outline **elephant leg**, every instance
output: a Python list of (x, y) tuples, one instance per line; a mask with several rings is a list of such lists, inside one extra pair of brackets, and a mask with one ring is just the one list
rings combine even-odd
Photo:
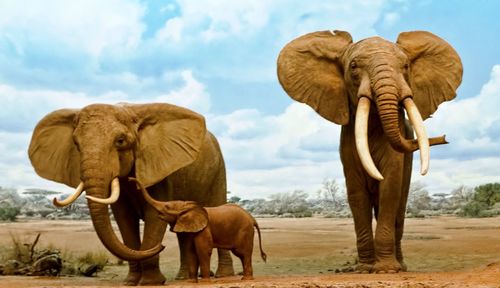
[(213, 246), (212, 236), (208, 228), (203, 230), (194, 237), (194, 243), (196, 254), (197, 254), (198, 262), (200, 268), (200, 272), (202, 280), (206, 281), (210, 281), (210, 262)]
[(190, 260), (188, 259), (193, 259), (193, 252), (192, 245), (190, 237), (184, 233), (177, 233), (177, 238), (180, 251), (180, 266), (177, 274), (175, 278), (177, 280), (185, 280), (189, 278), (189, 264)]
[[(157, 211), (150, 207), (145, 209), (144, 222), (144, 232), (141, 250), (152, 248), (158, 243), (162, 242), (166, 231), (167, 223), (159, 219)], [(141, 261), (142, 275), (139, 285), (162, 285), (166, 280), (159, 267), (159, 254), (148, 259)]]
[(235, 275), (231, 255), (229, 250), (219, 248), (217, 249), (218, 253), (218, 267), (215, 276), (216, 278), (223, 277), (233, 276)]
[[(125, 245), (134, 250), (139, 250), (141, 246), (139, 226), (139, 216), (134, 213), (132, 208), (124, 201), (120, 198), (116, 203), (111, 205), (112, 211)], [(124, 285), (129, 286), (137, 286), (142, 276), (142, 269), (139, 261), (129, 261), (129, 271), (124, 281)]]
[[(402, 271), (407, 271), (407, 266), (404, 261), (401, 244), (402, 239), (404, 231), (404, 225), (406, 212), (406, 208), (409, 190), (411, 179), (411, 169), (413, 154), (410, 153), (405, 155), (404, 161), (405, 161), (403, 173), (403, 186), (401, 196), (400, 204), (397, 217), (396, 216), (395, 239), (395, 248), (396, 258), (400, 264)], [(409, 133), (413, 132), (410, 129)]]
[(348, 187), (348, 200), (353, 216), (356, 235), (359, 264), (355, 269), (363, 273), (370, 273), (375, 262), (375, 254), (373, 238), (372, 223), (373, 216), (371, 199), (369, 193), (360, 188), (354, 189)]
[[(242, 249), (234, 249), (232, 250), (233, 254), (237, 256), (240, 260), (243, 268), (243, 275), (242, 280), (254, 280), (253, 275), (252, 258), (253, 246), (253, 242), (251, 242)], [(252, 239), (253, 241), (253, 236)]]
[[(376, 262), (374, 267), (374, 271), (380, 273), (395, 273), (401, 270), (401, 266), (396, 257), (396, 225), (402, 225), (402, 223), (397, 223), (398, 214), (400, 213), (401, 187), (401, 174), (393, 173), (395, 174), (384, 174), (389, 176), (379, 184), (379, 210), (377, 219), (377, 223), (375, 235), (375, 250)], [(402, 237), (402, 230), (400, 230), (401, 235)]]

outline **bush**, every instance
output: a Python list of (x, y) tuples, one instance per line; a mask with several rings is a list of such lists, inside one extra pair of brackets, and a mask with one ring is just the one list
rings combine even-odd
[(17, 216), (20, 212), (20, 208), (11, 206), (9, 205), (3, 205), (3, 207), (0, 207), (0, 221), (15, 221)]
[(464, 206), (459, 214), (460, 216), (471, 217), (481, 217), (482, 212), (487, 209), (487, 204), (476, 201), (471, 201)]
[(490, 183), (478, 186), (474, 189), (474, 193), (471, 200), (460, 210), (459, 215), (467, 217), (488, 217), (495, 216), (499, 212), (495, 210), (487, 210), (494, 207), (497, 202), (500, 202), (500, 183)]

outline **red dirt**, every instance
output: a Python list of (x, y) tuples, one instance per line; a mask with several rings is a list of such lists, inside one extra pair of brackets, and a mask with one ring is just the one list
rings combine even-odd
[[(209, 283), (198, 283), (199, 287), (256, 287), (399, 287), (500, 287), (500, 218), (466, 219), (451, 217), (438, 217), (429, 219), (407, 219), (403, 247), (410, 272), (394, 274), (371, 274), (335, 273), (334, 270), (349, 267), (354, 263), (355, 253), (355, 244), (352, 219), (331, 219), (317, 218), (295, 219), (266, 218), (258, 219), (263, 233), (263, 247), (269, 258), (268, 264), (263, 262), (258, 255), (258, 248), (254, 247), (254, 267), (255, 281), (241, 281), (238, 276), (214, 279)], [(34, 238), (37, 232), (43, 232), (39, 246), (50, 245), (76, 253), (82, 253), (86, 251), (104, 250), (89, 221), (23, 221), (19, 223), (0, 223), (0, 248), (10, 245), (10, 232), (29, 239)], [(0, 276), (0, 287), (120, 286), (128, 267), (116, 265), (114, 257), (109, 256), (113, 265), (107, 267), (96, 277), (91, 278), (79, 277), (51, 277)], [(188, 287), (196, 284), (171, 280), (178, 265), (178, 255), (175, 238), (170, 232), (164, 241), (167, 248), (162, 254), (161, 268), (169, 280), (167, 284), (171, 287)], [(235, 261), (235, 269), (241, 272), (241, 265)]]

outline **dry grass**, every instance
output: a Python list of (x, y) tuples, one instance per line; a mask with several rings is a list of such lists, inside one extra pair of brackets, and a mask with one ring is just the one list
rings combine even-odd
[[(355, 239), (352, 219), (312, 218), (289, 219), (283, 218), (262, 218), (257, 219), (261, 228), (264, 251), (269, 255), (266, 264), (260, 259), (256, 237), (254, 249), (254, 274), (258, 277), (272, 277), (289, 275), (334, 276), (336, 269), (342, 269), (354, 264), (356, 256)], [(437, 217), (424, 219), (407, 219), (403, 244), (406, 262), (410, 271), (416, 272), (467, 271), (500, 260), (500, 217), (492, 218), (476, 218)], [(118, 284), (124, 277), (128, 269), (126, 265), (115, 265), (117, 259), (106, 251), (98, 239), (89, 221), (30, 221), (15, 223), (0, 223), (0, 247), (11, 241), (9, 234), (15, 232), (32, 240), (37, 232), (43, 232), (39, 245), (51, 244), (55, 247), (60, 247), (63, 252), (82, 256), (82, 258), (107, 259), (110, 264), (95, 280)], [(179, 257), (175, 234), (167, 233), (163, 243), (167, 248), (161, 254), (161, 270), (171, 281), (178, 269)], [(242, 270), (238, 259), (234, 258), (236, 272)], [(217, 254), (214, 250), (212, 269), (216, 268)]]

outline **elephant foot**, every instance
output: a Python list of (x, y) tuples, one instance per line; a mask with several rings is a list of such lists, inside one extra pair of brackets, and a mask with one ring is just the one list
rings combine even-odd
[(202, 278), (198, 280), (200, 283), (211, 283), (212, 282), (210, 278)]
[(149, 270), (143, 271), (141, 279), (139, 283), (139, 285), (143, 286), (162, 285), (165, 283), (166, 279), (159, 269), (152, 269), (154, 270)]
[(232, 263), (229, 265), (219, 265), (217, 270), (215, 274), (215, 277), (218, 278), (225, 277), (234, 276), (235, 274), (232, 264)]
[(374, 264), (368, 263), (359, 263), (355, 268), (355, 270), (356, 272), (364, 274), (371, 273), (374, 267)]
[(387, 260), (383, 261), (378, 261), (373, 267), (373, 272), (378, 273), (397, 273), (402, 270), (402, 268), (399, 262), (395, 260)]
[(252, 276), (244, 276), (240, 279), (243, 280), (254, 280), (254, 277)]
[(184, 267), (180, 267), (178, 272), (176, 276), (175, 275), (175, 280), (185, 280), (189, 279), (189, 276), (188, 269)]
[(405, 262), (403, 261), (399, 261), (401, 267), (401, 271), (404, 272), (408, 271), (407, 270), (407, 266)]
[(138, 285), (141, 278), (142, 273), (140, 272), (129, 272), (123, 283), (124, 286), (136, 286)]

